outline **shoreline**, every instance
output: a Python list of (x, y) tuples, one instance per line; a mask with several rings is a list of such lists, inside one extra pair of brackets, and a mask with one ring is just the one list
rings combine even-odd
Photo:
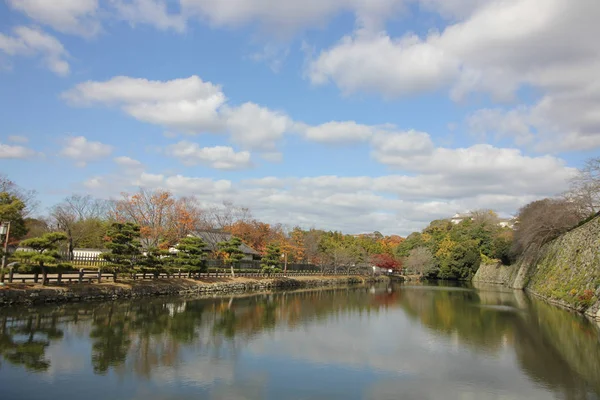
[(546, 296), (528, 288), (521, 289), (512, 287), (505, 282), (494, 280), (489, 280), (479, 279), (471, 282), (475, 284), (482, 284), (502, 287), (510, 290), (523, 292), (532, 297), (534, 297), (546, 303), (560, 308), (570, 312), (584, 316), (595, 322), (600, 322), (600, 301), (588, 307), (576, 306), (565, 301), (564, 300), (556, 299)]
[(296, 289), (342, 285), (356, 285), (379, 282), (388, 282), (389, 278), (385, 276), (372, 277), (366, 276), (341, 276), (337, 277), (325, 276), (307, 276), (290, 278), (250, 278), (238, 277), (208, 278), (200, 280), (182, 278), (178, 279), (141, 281), (125, 280), (115, 283), (111, 283), (43, 286), (34, 284), (11, 284), (0, 288), (0, 307), (23, 306), (32, 306), (56, 303), (70, 303), (94, 301), (112, 301), (120, 299), (131, 299), (162, 296), (185, 296), (219, 294), (223, 295), (248, 292), (258, 292), (276, 289)]

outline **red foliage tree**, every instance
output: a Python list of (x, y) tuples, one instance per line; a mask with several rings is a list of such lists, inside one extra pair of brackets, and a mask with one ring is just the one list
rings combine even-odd
[(377, 254), (372, 256), (371, 261), (374, 265), (380, 268), (384, 269), (401, 270), (402, 264), (401, 262), (392, 256), (386, 253), (382, 254)]

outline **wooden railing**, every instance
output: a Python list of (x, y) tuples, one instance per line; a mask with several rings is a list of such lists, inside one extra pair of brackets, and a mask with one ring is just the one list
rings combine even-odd
[[(161, 279), (194, 279), (227, 277), (231, 277), (231, 273), (219, 272), (193, 272), (179, 271), (172, 273), (157, 273), (149, 272), (121, 273), (119, 274), (103, 272), (100, 270), (87, 271), (81, 268), (78, 272), (70, 272), (46, 274), (46, 283), (67, 284), (98, 283), (105, 282), (114, 282), (118, 276), (136, 280)], [(359, 271), (340, 271), (336, 272), (332, 271), (319, 272), (313, 271), (291, 271), (267, 274), (258, 272), (239, 272), (235, 271), (235, 277), (269, 277), (267, 278), (302, 276), (335, 276), (364, 275)], [(5, 280), (9, 283), (42, 283), (43, 276), (39, 273), (29, 274), (25, 274), (17, 273), (10, 269)]]

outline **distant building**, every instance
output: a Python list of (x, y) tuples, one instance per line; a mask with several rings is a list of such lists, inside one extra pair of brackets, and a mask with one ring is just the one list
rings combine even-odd
[(449, 220), (454, 224), (458, 224), (467, 219), (472, 219), (472, 214), (470, 213), (457, 213)]
[[(471, 212), (465, 213), (457, 213), (449, 219), (453, 224), (458, 224), (465, 220), (472, 220), (473, 216)], [(506, 227), (514, 229), (516, 221), (516, 218), (512, 217), (513, 218), (499, 218), (497, 224), (501, 227)]]
[(516, 218), (510, 218), (508, 219), (501, 219), (499, 220), (498, 225), (504, 228), (504, 227), (508, 227), (509, 228), (514, 229), (516, 221)]

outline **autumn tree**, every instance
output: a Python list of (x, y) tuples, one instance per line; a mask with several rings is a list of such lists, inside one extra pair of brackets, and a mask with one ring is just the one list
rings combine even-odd
[(327, 266), (331, 266), (336, 274), (339, 267), (343, 268), (348, 272), (358, 264), (364, 257), (363, 249), (359, 247), (351, 236), (345, 236), (340, 232), (328, 232), (321, 236), (320, 249), (321, 257), (324, 262), (321, 266), (322, 271)]
[(230, 225), (223, 228), (223, 230), (230, 233), (234, 236), (239, 238), (250, 247), (261, 253), (265, 252), (268, 244), (277, 239), (277, 232), (268, 224), (253, 219), (251, 220), (237, 220)]
[(67, 250), (69, 255), (69, 259), (73, 259), (73, 251), (75, 247), (88, 247), (97, 248), (102, 246), (107, 227), (103, 220), (105, 218), (107, 210), (106, 203), (89, 195), (84, 196), (75, 194), (66, 198), (60, 203), (51, 208), (51, 216), (56, 223), (57, 227), (67, 235)]
[(15, 257), (23, 262), (37, 264), (41, 269), (43, 276), (42, 284), (47, 285), (47, 268), (48, 264), (59, 264), (60, 256), (57, 250), (60, 242), (65, 241), (67, 238), (65, 234), (61, 232), (52, 232), (36, 238), (27, 239), (21, 242), (19, 246), (30, 249), (33, 251), (20, 250), (14, 253)]
[(126, 271), (132, 269), (137, 261), (141, 258), (140, 229), (138, 225), (129, 222), (125, 223), (117, 222), (113, 222), (107, 232), (106, 243), (106, 248), (110, 251), (101, 254), (101, 258), (110, 262), (109, 266), (116, 272)]
[(252, 216), (249, 209), (245, 207), (239, 206), (230, 201), (225, 201), (219, 206), (213, 207), (207, 210), (203, 219), (206, 226), (215, 230), (225, 230), (233, 225), (237, 222), (248, 222), (252, 220)]
[(265, 255), (261, 258), (261, 265), (263, 272), (271, 273), (275, 271), (280, 268), (281, 262), (281, 250), (279, 246), (275, 244), (268, 244)]
[(305, 244), (304, 231), (298, 227), (294, 227), (290, 233), (288, 243), (289, 248), (285, 249), (289, 261), (293, 262), (300, 263), (304, 262), (306, 257)]
[(227, 241), (219, 242), (217, 246), (220, 256), (223, 260), (225, 264), (230, 266), (231, 270), (232, 277), (235, 277), (234, 268), (235, 265), (244, 258), (244, 254), (240, 247), (242, 244), (242, 240), (236, 237), (232, 237)]
[(393, 255), (398, 247), (404, 240), (401, 236), (395, 235), (386, 236), (378, 240), (378, 243), (381, 247), (381, 251), (389, 254)]
[(371, 263), (378, 267), (387, 270), (391, 270), (398, 271), (402, 268), (402, 263), (397, 259), (391, 255), (387, 253), (377, 254), (371, 256)]
[(160, 248), (165, 249), (175, 244), (183, 237), (204, 227), (202, 212), (194, 199), (185, 197), (175, 198), (169, 191), (140, 189), (136, 194), (123, 193), (121, 199), (114, 202), (112, 213), (115, 220), (121, 222), (132, 222), (140, 227), (140, 233), (145, 248)]
[(305, 258), (308, 263), (321, 266), (324, 264), (324, 260), (322, 256), (321, 240), (325, 232), (318, 230), (314, 229), (310, 229), (309, 231), (304, 232), (303, 238), (304, 246), (304, 252)]

